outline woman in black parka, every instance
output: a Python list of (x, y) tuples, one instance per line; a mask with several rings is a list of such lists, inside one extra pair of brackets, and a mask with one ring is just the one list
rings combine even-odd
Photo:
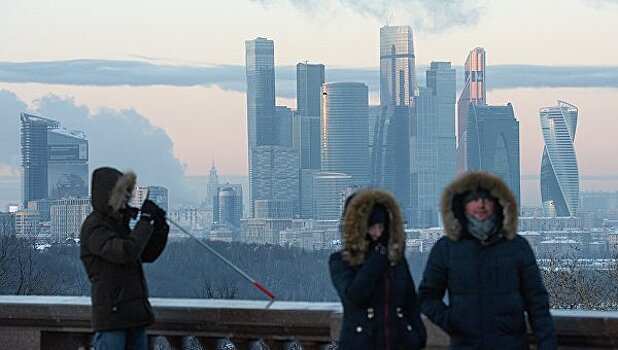
[[(423, 313), (433, 322), (449, 334), (451, 338), (451, 349), (487, 349), (522, 350), (529, 349), (526, 322), (526, 316), (536, 337), (537, 350), (552, 350), (557, 348), (556, 334), (549, 308), (548, 294), (545, 288), (532, 250), (526, 239), (517, 234), (518, 207), (512, 192), (498, 176), (482, 172), (467, 172), (456, 179), (444, 190), (441, 200), (441, 213), (446, 233), (432, 248), (419, 289), (419, 298)], [(446, 291), (448, 295), (448, 304), (443, 299)]]
[(404, 255), (405, 235), (401, 213), (395, 200), (389, 193), (379, 190), (367, 189), (360, 191), (348, 198), (342, 220), (343, 250), (333, 253), (330, 257), (329, 263), (331, 278), (343, 304), (343, 322), (340, 334), (339, 349), (345, 350), (380, 349), (390, 350), (401, 349), (421, 349), (425, 347), (426, 333), (420, 315), (414, 284)]

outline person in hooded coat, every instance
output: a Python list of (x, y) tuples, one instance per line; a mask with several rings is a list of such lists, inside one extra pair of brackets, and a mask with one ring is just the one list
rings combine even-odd
[(388, 193), (380, 190), (366, 189), (353, 194), (346, 201), (342, 219), (343, 250), (334, 253), (330, 256), (329, 265), (332, 282), (343, 304), (343, 320), (339, 340), (339, 349), (343, 350), (352, 349), (356, 350), (371, 349), (389, 350), (404, 349), (421, 349), (425, 347), (426, 339), (426, 332), (420, 316), (414, 284), (404, 255), (405, 235), (401, 213), (395, 199)]
[[(82, 224), (80, 235), (80, 256), (91, 283), (92, 327), (95, 332), (94, 345), (96, 350), (117, 349), (147, 349), (146, 327), (154, 322), (154, 315), (148, 299), (147, 285), (141, 262), (154, 262), (162, 252), (166, 244), (169, 230), (166, 220), (166, 213), (153, 202), (147, 199), (140, 210), (128, 206), (136, 181), (136, 176), (133, 172), (122, 173), (116, 169), (104, 167), (94, 170), (92, 177), (91, 202), (94, 210)], [(131, 218), (135, 219), (141, 210), (140, 219), (132, 230), (129, 225)]]
[[(482, 172), (467, 172), (456, 179), (444, 190), (441, 200), (441, 213), (446, 233), (432, 248), (419, 289), (419, 298), (422, 312), (434, 323), (451, 336), (451, 349), (528, 349), (526, 315), (536, 339), (537, 350), (557, 349), (557, 340), (554, 324), (549, 309), (549, 298), (533, 252), (527, 240), (517, 234), (518, 210), (515, 198), (505, 183), (497, 176)], [(442, 300), (448, 290), (448, 305)]]

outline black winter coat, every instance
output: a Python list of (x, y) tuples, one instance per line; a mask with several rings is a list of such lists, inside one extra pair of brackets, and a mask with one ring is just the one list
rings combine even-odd
[[(422, 313), (451, 336), (451, 349), (528, 349), (526, 315), (537, 340), (538, 350), (549, 350), (558, 348), (554, 324), (549, 309), (549, 299), (533, 252), (527, 241), (516, 233), (517, 223), (517, 205), (508, 187), (497, 176), (477, 172), (464, 175), (447, 187), (442, 197), (441, 209), (447, 236), (440, 239), (432, 248), (419, 289), (419, 297)], [(461, 198), (466, 191), (484, 189), (497, 199), (497, 212), (501, 218), (502, 230), (486, 242), (482, 242), (468, 233), (463, 218)], [(442, 300), (448, 290), (448, 305)]]
[(93, 211), (83, 223), (80, 234), (80, 256), (91, 282), (92, 326), (94, 331), (106, 331), (148, 326), (154, 322), (154, 316), (148, 298), (147, 284), (142, 267), (142, 262), (153, 262), (162, 252), (166, 244), (169, 227), (164, 221), (158, 221), (153, 225), (141, 219), (131, 231), (129, 224), (130, 217), (117, 209), (124, 190), (131, 190), (135, 184), (135, 175), (131, 173), (123, 174), (112, 168), (102, 168), (94, 172), (92, 184), (92, 197)]
[[(343, 304), (343, 321), (339, 339), (339, 350), (378, 350), (421, 349), (425, 347), (426, 332), (420, 316), (414, 284), (404, 255), (405, 237), (402, 218), (395, 200), (389, 193), (377, 190), (363, 190), (358, 192), (346, 208), (342, 224), (344, 243), (343, 251), (332, 253), (329, 260), (331, 280)], [(375, 204), (382, 205), (388, 213), (390, 222), (385, 233), (388, 237), (387, 247), (377, 251), (366, 239), (368, 217)]]

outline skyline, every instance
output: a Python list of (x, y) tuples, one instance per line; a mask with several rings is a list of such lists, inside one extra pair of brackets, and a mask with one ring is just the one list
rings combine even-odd
[[(177, 174), (206, 175), (213, 159), (222, 175), (247, 174), (246, 101), (243, 86), (244, 61), (244, 41), (264, 36), (275, 41), (276, 104), (295, 107), (295, 64), (301, 62), (325, 64), (326, 81), (359, 81), (368, 84), (370, 104), (378, 104), (379, 74), (379, 29), (385, 22), (344, 7), (341, 0), (330, 5), (333, 16), (314, 16), (287, 1), (259, 2), (236, 0), (215, 5), (186, 1), (173, 5), (161, 1), (150, 4), (147, 16), (138, 16), (140, 5), (111, 1), (95, 15), (87, 5), (74, 1), (62, 1), (56, 7), (37, 1), (1, 4), (0, 44), (11, 49), (0, 54), (0, 88), (16, 95), (11, 107), (25, 103), (27, 112), (38, 113), (61, 120), (67, 128), (80, 129), (82, 125), (71, 125), (65, 118), (76, 120), (76, 116), (62, 116), (54, 113), (78, 114), (87, 121), (102, 114), (141, 117), (147, 129), (161, 134), (170, 143), (156, 149), (168, 152), (179, 167)], [(462, 83), (461, 68), (468, 52), (478, 45), (487, 50), (487, 102), (493, 105), (511, 103), (520, 122), (522, 175), (539, 175), (543, 143), (538, 116), (539, 109), (561, 99), (577, 104), (583, 117), (576, 142), (581, 175), (618, 175), (618, 165), (607, 162), (618, 150), (612, 131), (617, 129), (612, 104), (618, 97), (618, 46), (609, 33), (618, 31), (618, 1), (569, 0), (554, 8), (550, 1), (533, 2), (537, 12), (520, 2), (471, 1), (477, 11), (474, 21), (434, 31), (393, 16), (390, 25), (411, 25), (414, 31), (417, 81), (423, 82), (426, 68), (431, 61), (450, 61), (457, 70), (458, 88)], [(15, 164), (10, 155), (0, 155), (0, 175), (16, 174)], [(66, 73), (67, 65), (63, 60), (84, 59), (84, 71), (76, 69), (73, 82)], [(120, 21), (111, 28), (106, 20), (117, 11)], [(28, 62), (48, 61), (46, 66), (35, 71)], [(64, 108), (50, 108), (49, 94), (60, 97), (55, 102)], [(18, 118), (18, 114), (7, 114), (6, 104), (0, 106), (4, 110), (0, 118)], [(57, 23), (64, 16), (74, 16), (66, 23)], [(23, 31), (23, 22), (32, 23), (28, 31)], [(223, 16), (234, 8), (238, 16)], [(123, 67), (123, 60), (139, 64)], [(519, 23), (517, 32), (512, 34), (513, 23)], [(552, 21), (541, 21), (549, 12)], [(94, 153), (92, 166), (96, 166), (97, 157)], [(560, 40), (568, 35), (568, 45)], [(172, 5), (177, 13), (169, 16)], [(222, 134), (211, 130), (227, 130)], [(10, 137), (3, 142), (18, 140)]]

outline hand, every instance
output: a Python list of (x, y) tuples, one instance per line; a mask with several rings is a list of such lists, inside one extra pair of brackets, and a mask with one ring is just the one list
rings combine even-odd
[(152, 201), (148, 199), (146, 200), (145, 200), (141, 208), (141, 214), (140, 219), (144, 219), (150, 222), (150, 221), (154, 220), (158, 213), (161, 209)]
[(166, 211), (161, 208), (157, 206), (157, 211), (154, 217), (155, 223), (165, 223), (166, 221)]

